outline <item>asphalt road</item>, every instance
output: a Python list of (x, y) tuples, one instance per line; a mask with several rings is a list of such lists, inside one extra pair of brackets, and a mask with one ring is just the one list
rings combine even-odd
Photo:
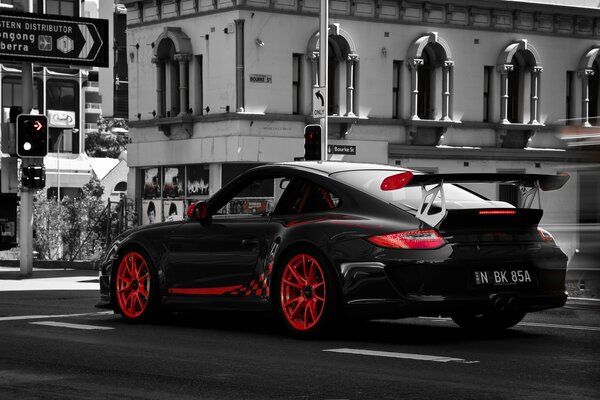
[(3, 291), (0, 279), (0, 399), (348, 399), (600, 399), (600, 311), (596, 308), (571, 307), (528, 315), (523, 323), (502, 333), (484, 336), (468, 333), (445, 319), (412, 319), (351, 324), (330, 338), (314, 341), (295, 340), (278, 331), (269, 320), (259, 315), (228, 314), (224, 316), (201, 314), (177, 315), (163, 323), (148, 325), (127, 324), (118, 316), (93, 308), (98, 294), (92, 290)]

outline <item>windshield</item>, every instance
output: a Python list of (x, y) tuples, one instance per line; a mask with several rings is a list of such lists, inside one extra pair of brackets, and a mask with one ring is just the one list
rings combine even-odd
[[(385, 191), (381, 189), (381, 184), (385, 178), (403, 172), (399, 170), (357, 170), (355, 171), (345, 171), (332, 174), (332, 178), (337, 179), (349, 185), (366, 192), (386, 202), (406, 210), (417, 210), (422, 201), (421, 186), (406, 187), (396, 190), (389, 190)], [(444, 184), (443, 189), (447, 208), (487, 208), (500, 205), (497, 202), (492, 202), (481, 196), (475, 193), (453, 184)], [(439, 205), (441, 201), (439, 192), (434, 201), (434, 205)], [(425, 189), (431, 189), (434, 185), (428, 185)], [(503, 203), (502, 207), (513, 207)]]

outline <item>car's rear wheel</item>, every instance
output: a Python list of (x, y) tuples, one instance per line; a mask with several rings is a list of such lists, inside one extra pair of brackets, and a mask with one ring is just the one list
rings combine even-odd
[(512, 311), (503, 313), (491, 312), (476, 315), (472, 314), (456, 314), (451, 316), (452, 320), (461, 327), (472, 330), (497, 330), (506, 329), (515, 326), (523, 319), (526, 314), (524, 311)]
[(302, 247), (297, 249), (285, 257), (277, 274), (274, 301), (277, 313), (285, 328), (295, 336), (305, 338), (309, 338), (317, 336), (329, 328), (337, 316), (338, 290), (331, 275), (332, 273), (325, 259), (316, 251), (308, 247)]
[(158, 308), (158, 304), (157, 287), (150, 259), (146, 253), (140, 249), (131, 249), (123, 253), (118, 262), (114, 278), (114, 287), (117, 310), (125, 319), (131, 322), (141, 322), (146, 321), (154, 317)]

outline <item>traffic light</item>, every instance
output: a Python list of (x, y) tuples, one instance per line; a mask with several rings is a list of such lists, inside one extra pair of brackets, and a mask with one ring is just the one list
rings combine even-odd
[(304, 133), (304, 150), (305, 148), (304, 159), (307, 160), (321, 160), (321, 126), (316, 124), (305, 126)]
[(30, 157), (45, 157), (48, 152), (48, 126), (47, 117), (44, 115), (38, 115), (22, 114), (17, 117), (16, 144), (16, 152), (18, 156), (23, 158)]
[(21, 182), (24, 187), (35, 189), (42, 189), (45, 187), (46, 179), (45, 166), (41, 165), (32, 165), (30, 166), (23, 166), (21, 176)]

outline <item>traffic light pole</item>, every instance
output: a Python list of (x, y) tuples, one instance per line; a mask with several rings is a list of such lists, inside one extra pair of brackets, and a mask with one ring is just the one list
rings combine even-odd
[[(33, 190), (21, 184), (20, 207), (19, 237), (20, 259), (20, 273), (23, 277), (32, 275), (33, 264)], [(28, 115), (33, 107), (33, 64), (25, 61), (22, 65), (22, 111)], [(30, 165), (30, 159), (26, 158), (21, 158), (22, 166), (26, 167)]]
[(326, 97), (324, 117), (319, 119), (322, 130), (321, 143), (321, 159), (325, 161), (328, 159), (328, 81), (327, 73), (328, 71), (328, 20), (329, 0), (321, 0), (320, 7), (320, 34), (319, 45), (319, 86), (325, 88), (325, 99)]

